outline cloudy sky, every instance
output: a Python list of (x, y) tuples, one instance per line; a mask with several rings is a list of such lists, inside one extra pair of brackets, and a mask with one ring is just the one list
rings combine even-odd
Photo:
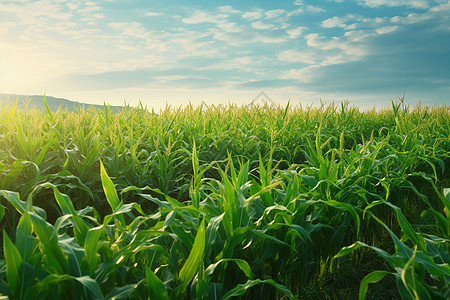
[(100, 1), (30, 0), (0, 0), (0, 93), (17, 94), (43, 94), (91, 103), (129, 104), (134, 105), (140, 100), (149, 106), (157, 108), (166, 103), (176, 106), (187, 103), (249, 103), (263, 90), (274, 102), (285, 104), (289, 100), (294, 103), (313, 103), (349, 100), (352, 104), (364, 107), (385, 106), (404, 93), (408, 102), (427, 104), (450, 104), (450, 0), (351, 0), (229, 1), (174, 1), (104, 0)]

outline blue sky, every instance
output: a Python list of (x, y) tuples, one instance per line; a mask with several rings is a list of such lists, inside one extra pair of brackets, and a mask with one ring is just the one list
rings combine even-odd
[(43, 94), (91, 103), (129, 104), (134, 105), (140, 100), (148, 106), (158, 108), (168, 103), (175, 106), (188, 103), (249, 103), (263, 90), (275, 103), (286, 104), (288, 100), (295, 104), (303, 104), (349, 100), (351, 104), (369, 108), (388, 106), (392, 100), (405, 93), (407, 102), (427, 104), (450, 104), (450, 0), (335, 0), (313, 1), (302, 0), (282, 1), (142, 1), (132, 0), (117, 1), (51, 0), (33, 1), (21, 0), (0, 0), (0, 93)]

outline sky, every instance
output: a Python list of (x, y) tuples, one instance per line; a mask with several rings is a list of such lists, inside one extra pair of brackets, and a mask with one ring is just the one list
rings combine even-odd
[[(450, 0), (332, 0), (315, 1), (301, 0), (279, 1), (166, 1), (110, 0), (88, 1), (44, 0), (40, 1), (18, 0), (0, 0), (0, 93), (55, 96), (88, 103), (119, 105), (137, 105), (140, 101), (149, 107), (160, 108), (169, 105), (234, 103), (241, 104), (268, 100), (284, 106), (288, 103), (305, 105), (346, 101), (362, 108), (387, 107), (394, 100), (405, 95), (405, 101), (412, 104), (450, 104)], [(268, 98), (258, 97), (262, 91)]]

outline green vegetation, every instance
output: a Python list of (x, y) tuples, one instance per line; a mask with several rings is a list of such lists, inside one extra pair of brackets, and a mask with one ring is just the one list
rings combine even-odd
[(110, 108), (52, 112), (48, 107), (44, 111), (20, 110), (0, 106), (0, 216), (1, 220), (0, 293), (12, 299), (226, 299), (237, 296), (247, 299), (352, 299), (359, 298), (450, 299), (449, 237), (450, 231), (450, 115), (448, 106), (410, 108), (400, 99), (388, 110), (363, 112), (347, 103), (319, 107), (213, 106), (167, 108), (156, 115), (142, 108), (112, 113)]
[[(104, 107), (101, 105), (87, 104), (73, 101), (62, 98), (58, 98), (49, 96), (46, 97), (41, 95), (17, 95), (1, 94), (0, 92), (0, 102), (9, 109), (16, 103), (17, 108), (22, 109), (36, 109), (45, 110), (45, 101), (49, 109), (53, 112), (55, 112), (59, 109), (73, 111), (86, 108), (86, 109), (93, 108), (101, 109)], [(123, 107), (121, 106), (111, 106), (111, 109), (116, 112), (121, 111)]]

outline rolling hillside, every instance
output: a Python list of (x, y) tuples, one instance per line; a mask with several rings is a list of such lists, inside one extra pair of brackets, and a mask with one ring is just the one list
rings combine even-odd
[[(28, 95), (6, 94), (0, 94), (0, 103), (2, 107), (6, 106), (11, 107), (16, 99), (18, 99), (17, 107), (20, 109), (24, 109), (26, 105), (29, 108), (35, 108), (39, 110), (45, 110), (44, 101), (44, 96), (40, 95)], [(86, 108), (91, 107), (99, 108), (103, 108), (103, 105), (97, 105), (82, 103), (61, 98), (57, 98), (49, 96), (45, 96), (48, 105), (52, 112), (56, 112), (60, 106), (64, 110), (72, 111), (84, 106)], [(124, 106), (111, 106), (112, 111), (121, 111)]]

